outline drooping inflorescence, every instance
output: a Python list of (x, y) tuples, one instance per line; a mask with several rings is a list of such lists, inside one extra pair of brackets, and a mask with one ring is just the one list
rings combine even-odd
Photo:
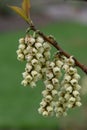
[(52, 61), (51, 54), (51, 47), (49, 43), (47, 42), (40, 36), (38, 34), (34, 35), (27, 34), (24, 38), (20, 38), (19, 41), (19, 46), (17, 52), (17, 59), (21, 61), (26, 61), (25, 71), (22, 73), (23, 77), (23, 81), (20, 83), (25, 86), (27, 86), (28, 85), (32, 87), (35, 87), (38, 80), (42, 80), (44, 84), (45, 88), (42, 92), (43, 99), (42, 100), (39, 107), (38, 112), (44, 116), (50, 116), (55, 114), (57, 118), (58, 117), (67, 115), (67, 110), (76, 106), (81, 106), (81, 101), (79, 89), (80, 91), (81, 87), (79, 84), (80, 75), (78, 74), (77, 69), (75, 66), (75, 62), (72, 56), (68, 58), (59, 52), (55, 53)]

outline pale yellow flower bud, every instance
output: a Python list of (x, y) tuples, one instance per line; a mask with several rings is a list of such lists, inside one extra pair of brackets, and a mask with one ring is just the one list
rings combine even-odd
[(75, 79), (73, 79), (69, 82), (74, 86), (76, 86), (78, 83), (79, 82)]
[(71, 86), (67, 88), (66, 91), (70, 92), (71, 93), (73, 89)]
[(46, 111), (45, 111), (41, 114), (43, 114), (43, 116), (47, 117), (48, 116), (48, 112)]
[(59, 84), (59, 80), (57, 78), (53, 78), (52, 81), (53, 85), (58, 85)]
[(53, 85), (49, 84), (45, 86), (47, 87), (46, 88), (50, 91), (53, 89)]
[(45, 107), (47, 104), (45, 100), (41, 100), (43, 101), (39, 104), (43, 107)]
[(37, 72), (40, 72), (41, 70), (42, 69), (40, 64), (36, 64), (38, 65), (35, 65), (35, 70), (37, 70)]
[(75, 102), (76, 99), (73, 97), (72, 96), (69, 100), (69, 102)]
[(24, 78), (26, 79), (29, 83), (32, 79), (31, 75), (29, 75)]
[(49, 67), (53, 69), (55, 65), (54, 61), (53, 63), (52, 61), (49, 66)]
[(44, 111), (43, 107), (40, 107), (38, 110), (38, 111), (41, 115)]
[(51, 52), (48, 51), (44, 52), (44, 55), (46, 59), (49, 59), (50, 57), (50, 53)]
[(48, 72), (46, 75), (49, 80), (53, 78), (54, 76), (52, 72)]
[(80, 75), (76, 73), (73, 75), (73, 77), (74, 79), (79, 80), (80, 79)]
[(20, 83), (24, 86), (27, 86), (28, 85), (28, 81), (26, 80), (24, 80)]
[(32, 55), (36, 55), (37, 53), (37, 49), (33, 48), (32, 49)]
[(73, 91), (73, 95), (76, 97), (80, 95), (81, 94), (77, 91)]
[(32, 60), (33, 56), (29, 54), (25, 56), (25, 58), (28, 62)]
[(20, 44), (18, 48), (22, 50), (26, 49), (25, 48), (25, 45), (24, 44)]
[(18, 60), (23, 61), (24, 59), (24, 55), (23, 54), (19, 54), (17, 58)]
[(31, 62), (32, 65), (35, 66), (38, 64), (38, 60), (37, 59), (33, 59)]
[(50, 43), (45, 42), (44, 41), (43, 46), (45, 50), (50, 50), (51, 48), (49, 44)]
[(31, 75), (34, 77), (38, 77), (38, 72), (34, 70), (32, 72), (31, 70)]
[(58, 95), (58, 94), (57, 90), (53, 89), (55, 90), (52, 90), (52, 96), (54, 96)]
[(57, 65), (60, 69), (62, 67), (63, 63), (62, 61), (58, 60), (56, 62), (56, 67)]
[(39, 49), (42, 47), (42, 44), (38, 42), (36, 44), (35, 42), (35, 46), (38, 50)]
[(24, 78), (29, 75), (28, 74), (27, 72), (24, 72), (22, 73), (23, 77)]
[(81, 102), (76, 102), (75, 105), (79, 107), (82, 105)]
[(33, 81), (31, 81), (30, 84), (31, 87), (36, 87), (36, 83)]
[(37, 53), (36, 56), (37, 59), (39, 60), (44, 57), (43, 56), (41, 53)]
[(53, 111), (53, 108), (50, 106), (48, 106), (47, 109), (48, 113)]
[(19, 49), (16, 51), (17, 55), (18, 55), (22, 53), (22, 51), (23, 50)]
[(32, 37), (31, 36), (28, 40), (28, 42), (32, 44), (32, 46), (35, 42), (35, 39)]
[(54, 67), (53, 69), (53, 73), (56, 75), (57, 74), (59, 74), (60, 70), (60, 68), (58, 67)]
[(69, 100), (71, 96), (69, 93), (66, 93), (64, 97), (66, 100)]
[(19, 41), (20, 44), (24, 44), (25, 42), (24, 38), (20, 38)]
[(52, 100), (52, 96), (51, 95), (47, 95), (46, 97), (46, 101), (49, 102)]
[(67, 58), (67, 63), (71, 66), (72, 66), (76, 63), (75, 62), (72, 56), (68, 59)]
[(77, 91), (81, 89), (81, 87), (78, 83), (75, 87), (74, 85), (75, 90), (77, 90)]
[(77, 73), (77, 69), (72, 67), (71, 66), (68, 70), (68, 73), (71, 75)]
[(69, 67), (67, 64), (64, 64), (62, 68), (66, 71), (70, 68)]
[(45, 98), (49, 93), (47, 90), (43, 90), (42, 93), (42, 94)]
[(38, 36), (37, 38), (37, 42), (42, 43), (44, 42), (44, 39), (42, 37)]
[(70, 102), (67, 107), (70, 108), (74, 107), (73, 106), (72, 102), (71, 104)]
[(71, 80), (71, 76), (67, 74), (66, 74), (64, 78), (64, 82), (68, 82), (67, 83)]
[(26, 65), (25, 71), (26, 69), (29, 73), (32, 69), (32, 64), (31, 66), (28, 62)]

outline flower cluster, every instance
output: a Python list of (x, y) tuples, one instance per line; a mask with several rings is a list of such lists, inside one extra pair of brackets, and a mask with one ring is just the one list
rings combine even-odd
[[(56, 113), (56, 117), (65, 116), (67, 115), (67, 110), (76, 106), (81, 106), (80, 98), (80, 94), (79, 91), (81, 87), (80, 86), (78, 83), (78, 81), (80, 78), (80, 77), (77, 72), (77, 69), (73, 66), (75, 65), (74, 61), (72, 57), (68, 58), (67, 58), (63, 56), (62, 58), (55, 58), (57, 59), (53, 62), (50, 62), (50, 63), (46, 72), (46, 76), (45, 85), (46, 89), (42, 92), (43, 96), (42, 102), (40, 104), (40, 108), (38, 109), (39, 113), (43, 115), (44, 116), (53, 115), (53, 113)], [(62, 80), (60, 79), (62, 70), (64, 74), (63, 73)]]
[(23, 74), (24, 81), (23, 79), (22, 84), (25, 86), (30, 85), (32, 87), (36, 86), (36, 82), (40, 79), (43, 78), (46, 68), (46, 66), (50, 57), (50, 49), (51, 49), (49, 44), (46, 42), (45, 42), (43, 38), (39, 36), (34, 37), (31, 35), (26, 35), (26, 37), (24, 38), (19, 39), (19, 46), (17, 51), (18, 59), (18, 60), (23, 61), (25, 60), (27, 63), (26, 62), (25, 72)]
[(46, 116), (53, 115), (54, 111), (55, 102), (58, 96), (58, 90), (60, 86), (59, 81), (59, 80), (61, 76), (61, 68), (63, 64), (64, 63), (60, 60), (61, 59), (57, 57), (54, 61), (53, 63), (53, 61), (49, 63), (48, 67), (47, 65), (46, 76), (46, 80), (44, 82), (45, 86), (45, 90), (42, 91), (43, 98), (40, 104), (40, 108), (38, 109), (39, 113), (43, 115), (44, 116)]
[[(20, 83), (25, 86), (29, 85), (32, 87), (36, 86), (36, 82), (41, 79), (43, 80), (45, 87), (45, 88), (42, 92), (43, 98), (40, 104), (40, 109), (39, 107), (38, 112), (44, 116), (50, 116), (54, 114), (57, 116), (55, 117), (66, 116), (67, 114), (67, 110), (76, 106), (81, 106), (81, 101), (79, 89), (80, 91), (81, 87), (79, 84), (80, 75), (79, 75), (75, 66), (75, 62), (73, 57), (72, 56), (68, 58), (64, 56), (59, 52), (52, 58), (54, 58), (52, 61), (50, 57), (51, 53), (51, 47), (41, 36), (37, 35), (33, 35), (27, 34), (25, 38), (23, 38), (19, 39), (19, 46), (17, 52), (17, 59), (21, 61), (26, 61), (25, 72), (22, 73), (23, 77), (23, 81)], [(51, 38), (53, 37), (48, 37)]]
[(65, 115), (63, 116), (67, 115), (67, 110), (70, 108), (72, 108), (76, 106), (81, 106), (81, 104), (80, 100), (81, 100), (79, 91), (81, 88), (81, 87), (78, 82), (80, 78), (79, 74), (77, 73), (77, 69), (75, 68), (75, 64), (73, 58), (74, 57), (67, 58), (65, 57), (64, 65), (63, 65), (62, 69), (64, 70), (64, 74), (63, 79), (61, 83), (61, 87), (59, 92), (58, 93), (58, 97), (59, 97), (57, 102), (56, 103), (55, 108), (56, 116), (58, 117), (62, 115)]

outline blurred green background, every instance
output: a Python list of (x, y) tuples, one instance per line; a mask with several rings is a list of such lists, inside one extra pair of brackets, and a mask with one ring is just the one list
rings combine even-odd
[[(20, 85), (22, 78), (22, 77), (21, 73), (24, 72), (25, 63), (20, 63), (22, 62), (17, 61), (16, 55), (16, 51), (18, 46), (18, 39), (24, 36), (25, 36), (26, 25), (24, 25), (23, 21), (19, 21), (19, 24), (23, 25), (23, 28), (21, 25), (20, 28), (16, 28), (17, 23), (12, 25), (17, 29), (11, 29), (9, 30), (10, 25), (9, 22), (8, 21), (12, 20), (14, 15), (9, 18), (9, 19), (4, 17), (4, 21), (8, 23), (8, 28), (5, 24), (0, 30), (0, 129), (29, 129), (54, 130), (87, 130), (87, 97), (86, 95), (82, 96), (82, 102), (83, 106), (82, 107), (73, 109), (68, 112), (68, 116), (67, 117), (63, 117), (58, 119), (54, 117), (45, 118), (40, 115), (39, 115), (37, 110), (39, 106), (39, 104), (42, 98), (41, 92), (44, 88), (43, 83), (39, 82), (37, 83), (37, 87), (33, 89), (29, 87), (24, 87)], [(49, 16), (43, 23), (38, 25), (41, 21), (35, 19), (37, 25), (44, 33), (48, 35), (50, 34), (54, 35), (56, 39), (59, 43), (61, 47), (72, 55), (76, 57), (79, 61), (87, 65), (87, 57), (86, 59), (87, 53), (87, 25), (82, 23), (74, 22), (67, 20), (53, 20), (51, 17), (51, 23), (49, 20)], [(79, 68), (78, 70), (82, 77), (85, 76), (85, 75)], [(52, 54), (55, 50), (53, 47), (52, 52)], [(41, 16), (42, 17), (40, 12), (39, 17)], [(19, 16), (18, 19), (20, 19)], [(38, 15), (38, 10), (37, 13)], [(42, 14), (44, 17), (43, 13)]]

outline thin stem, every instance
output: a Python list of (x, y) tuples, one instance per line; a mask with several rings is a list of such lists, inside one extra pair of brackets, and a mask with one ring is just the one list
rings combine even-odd
[[(33, 24), (31, 25), (30, 26), (31, 30), (36, 31), (37, 31), (39, 35), (43, 37), (45, 41), (46, 41), (53, 45), (57, 50), (61, 52), (61, 54), (62, 54), (68, 58), (71, 56), (71, 55), (66, 52), (59, 46), (58, 42), (52, 39), (51, 39), (41, 32), (37, 30)], [(75, 65), (79, 67), (81, 70), (82, 68), (82, 70), (86, 75), (87, 73), (87, 66), (84, 65), (80, 63), (77, 59), (73, 57), (74, 61), (75, 61)]]

